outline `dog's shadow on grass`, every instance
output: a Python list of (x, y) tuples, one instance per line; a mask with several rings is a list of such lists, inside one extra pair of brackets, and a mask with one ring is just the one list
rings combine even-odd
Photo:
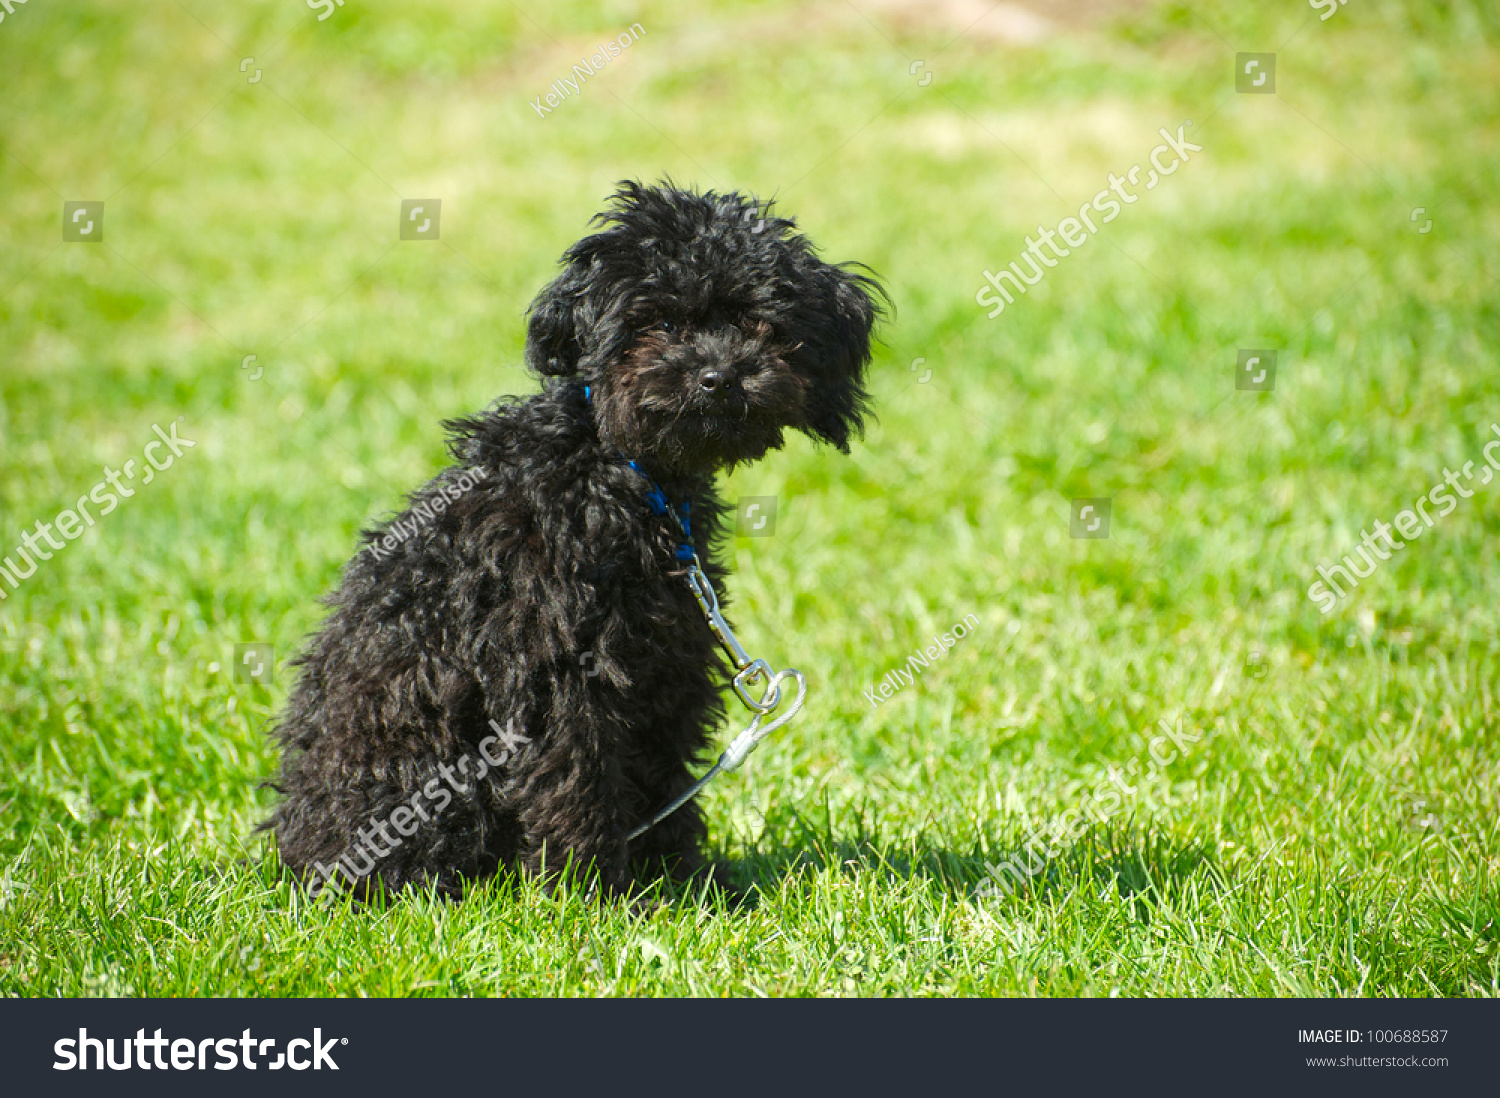
[[(698, 907), (740, 915), (755, 911), (768, 897), (785, 891), (810, 892), (820, 877), (872, 880), (893, 889), (924, 882), (956, 900), (988, 903), (1007, 899), (1020, 905), (1062, 901), (1079, 890), (1111, 891), (1132, 903), (1136, 917), (1147, 920), (1159, 899), (1177, 894), (1191, 883), (1212, 892), (1226, 887), (1224, 877), (1212, 854), (1199, 844), (1129, 820), (1087, 829), (1071, 842), (1061, 844), (986, 835), (983, 843), (972, 837), (966, 842), (924, 832), (914, 835), (884, 835), (866, 828), (862, 820), (843, 833), (798, 816), (775, 821), (759, 841), (720, 852), (699, 873), (683, 882), (660, 878), (640, 881), (622, 901), (643, 915), (664, 908)], [(244, 858), (219, 868), (224, 875), (238, 875), (248, 868), (261, 875), (270, 889), (295, 883), (274, 857)], [(381, 910), (396, 899), (384, 895), (365, 902), (349, 900), (356, 910)], [(519, 883), (502, 873), (498, 881), (472, 881), (478, 893)]]
[(735, 880), (753, 896), (781, 890), (788, 881), (807, 880), (832, 871), (849, 878), (872, 876), (895, 886), (921, 881), (933, 882), (954, 899), (985, 900), (1012, 897), (1028, 902), (1059, 901), (1083, 887), (1097, 893), (1105, 888), (1134, 903), (1137, 916), (1145, 919), (1159, 898), (1175, 895), (1191, 882), (1207, 890), (1220, 890), (1226, 882), (1210, 850), (1199, 844), (1129, 820), (1086, 829), (1071, 841), (1058, 843), (986, 836), (983, 844), (973, 839), (964, 850), (959, 843), (936, 836), (888, 837), (858, 829), (842, 836), (799, 819), (792, 826), (775, 828), (776, 838), (742, 851), (728, 863)]

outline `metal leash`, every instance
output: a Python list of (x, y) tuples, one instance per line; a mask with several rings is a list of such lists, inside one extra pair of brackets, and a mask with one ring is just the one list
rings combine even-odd
[[(712, 632), (735, 664), (734, 689), (743, 703), (755, 713), (751, 722), (730, 744), (711, 768), (687, 790), (661, 810), (648, 822), (634, 829), (628, 836), (631, 842), (675, 812), (705, 788), (719, 773), (735, 771), (764, 738), (790, 721), (804, 704), (807, 688), (805, 676), (794, 667), (775, 672), (765, 660), (750, 658), (721, 614), (717, 596), (701, 566), (696, 552), (692, 550), (687, 580)], [(782, 702), (781, 684), (790, 678), (797, 684), (797, 694), (786, 711), (765, 725), (761, 723)], [(759, 700), (752, 696), (749, 686), (762, 681), (767, 683)]]

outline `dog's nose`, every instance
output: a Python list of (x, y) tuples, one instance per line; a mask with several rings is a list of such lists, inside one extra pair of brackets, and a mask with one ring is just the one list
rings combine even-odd
[(701, 388), (708, 394), (722, 396), (732, 387), (734, 380), (734, 371), (716, 367), (711, 367), (701, 371), (698, 379)]

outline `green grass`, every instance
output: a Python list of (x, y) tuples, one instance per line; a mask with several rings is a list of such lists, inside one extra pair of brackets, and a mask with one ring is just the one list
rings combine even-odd
[[(93, 3), (19, 6), (0, 26), (7, 109), (0, 119), (0, 555), (176, 421), (195, 447), (0, 601), (0, 992), (10, 995), (632, 994), (1467, 995), (1500, 994), (1500, 575), (1500, 480), (1477, 491), (1323, 618), (1305, 595), (1313, 572), (1479, 453), (1500, 413), (1495, 257), (1500, 254), (1500, 21), (1492, 4), (1353, 1), (1325, 24), (1305, 2), (1133, 6), (1024, 46), (872, 4), (531, 3), (353, 0), (324, 23), (299, 3)], [(520, 369), (523, 307), (618, 178), (665, 175), (698, 185), (776, 193), (832, 257), (868, 261), (898, 303), (872, 371), (880, 419), (848, 459), (801, 441), (727, 481), (727, 495), (778, 495), (776, 536), (735, 540), (734, 619), (751, 651), (809, 674), (809, 709), (707, 798), (714, 851), (760, 899), (739, 913), (700, 895), (670, 895), (649, 915), (499, 879), (455, 906), (420, 897), (379, 912), (307, 904), (255, 836), (275, 760), (263, 732), (288, 689), (230, 681), (234, 645), (268, 640), (285, 659), (311, 628), (361, 525), (395, 507), (444, 460), (438, 421), (534, 385)], [(992, 322), (973, 301), (984, 271), (1014, 259), (1037, 224), (1055, 225), (1187, 119), (1204, 150)], [(981, 897), (986, 868), (1111, 784), (1111, 773), (1134, 790), (1011, 896)], [(545, 120), (527, 105), (584, 51), (638, 21), (644, 37)], [(913, 685), (877, 708), (863, 694), (935, 632), (973, 612), (981, 624)], [(399, 198), (442, 197), (442, 243), (394, 245)], [(62, 201), (106, 200), (104, 246), (60, 243)], [(1236, 51), (1279, 51), (1277, 96), (1233, 93)], [(1237, 347), (1281, 349), (1275, 393), (1234, 391)], [(1110, 539), (1070, 539), (1069, 499), (1112, 497)], [(1186, 730), (1184, 751), (1159, 767), (1147, 741), (1162, 720)]]

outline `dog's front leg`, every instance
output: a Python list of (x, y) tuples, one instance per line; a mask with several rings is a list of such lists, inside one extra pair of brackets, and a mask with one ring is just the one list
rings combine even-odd
[(566, 881), (582, 884), (595, 872), (608, 895), (625, 891), (628, 856), (627, 827), (620, 810), (620, 775), (617, 761), (600, 751), (594, 737), (578, 736), (576, 729), (547, 739), (545, 748), (530, 765), (516, 801), (523, 834), (520, 868), (554, 885)]

